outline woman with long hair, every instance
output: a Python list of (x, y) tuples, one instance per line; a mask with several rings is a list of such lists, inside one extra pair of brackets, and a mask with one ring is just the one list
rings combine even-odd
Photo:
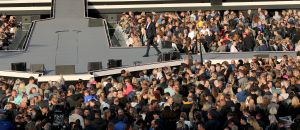
[(249, 126), (251, 126), (255, 129), (253, 130), (263, 130), (263, 128), (259, 126), (258, 122), (257, 121), (254, 117), (249, 117), (247, 122), (251, 125)]
[(291, 106), (290, 104), (289, 112), (292, 118), (292, 120), (296, 118), (298, 114), (299, 116), (300, 112), (300, 102), (298, 97), (296, 96), (294, 96), (291, 101)]

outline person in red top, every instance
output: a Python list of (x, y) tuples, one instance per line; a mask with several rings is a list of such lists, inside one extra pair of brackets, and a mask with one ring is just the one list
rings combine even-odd
[(123, 88), (123, 94), (124, 96), (128, 96), (133, 90), (133, 87), (129, 79), (125, 79), (125, 83), (126, 87)]

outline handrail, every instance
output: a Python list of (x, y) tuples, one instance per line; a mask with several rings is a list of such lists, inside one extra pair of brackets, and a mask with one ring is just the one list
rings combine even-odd
[(22, 51), (27, 51), (30, 39), (31, 39), (33, 30), (36, 23), (36, 21), (33, 21), (31, 24), (30, 28), (26, 36), (25, 43), (22, 48), (24, 50)]
[(174, 60), (164, 61), (160, 62), (156, 62), (143, 64), (138, 65), (134, 66), (126, 66), (111, 68), (109, 68), (98, 70), (91, 71), (94, 72), (109, 71), (109, 70), (124, 69), (134, 67), (140, 66), (151, 65), (155, 65), (165, 63), (175, 62), (182, 61), (184, 60), (181, 58), (180, 59)]
[[(112, 43), (112, 41), (109, 42), (111, 42), (109, 47), (110, 48), (114, 48), (114, 47), (118, 48), (120, 47), (123, 48), (120, 46), (114, 46), (116, 45)], [(110, 30), (115, 30), (116, 32), (116, 28), (113, 27), (111, 28), (108, 27), (108, 32), (110, 35)], [(106, 23), (109, 24), (116, 24), (119, 22), (115, 21), (111, 22), (112, 21)], [(113, 35), (116, 39), (117, 38), (118, 42), (120, 38), (120, 37), (116, 37), (118, 36), (114, 33)]]
[(106, 33), (109, 45), (110, 48), (112, 45), (111, 39), (109, 33), (108, 27), (108, 23), (107, 23), (106, 19), (103, 19), (103, 21), (105, 28)]
[[(250, 54), (261, 53), (265, 54), (270, 53), (294, 53), (298, 51), (250, 51), (248, 52), (207, 52), (202, 54), (238, 54), (243, 53), (245, 54), (250, 53), (248, 54), (252, 53)], [(110, 47), (110, 49), (126, 49), (141, 48), (145, 48), (148, 46), (140, 46), (138, 47)], [(161, 46), (156, 46), (159, 47)]]
[(51, 5), (51, 17), (54, 18), (55, 16), (55, 8), (54, 10), (55, 6), (54, 8), (56, 0), (52, 0)]

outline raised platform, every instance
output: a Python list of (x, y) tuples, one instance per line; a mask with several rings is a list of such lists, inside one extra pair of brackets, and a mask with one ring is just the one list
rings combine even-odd
[[(123, 69), (131, 72), (143, 70), (146, 70), (168, 66), (177, 66), (184, 62), (184, 60), (179, 60), (171, 61), (159, 63), (158, 62), (149, 64), (144, 64), (136, 66), (130, 66), (117, 68), (98, 70), (100, 71), (95, 71), (91, 73), (80, 74), (64, 75), (63, 76), (66, 82), (67, 81), (72, 81), (80, 79), (84, 80), (88, 80), (93, 77), (101, 77), (111, 75), (119, 74)], [(268, 52), (262, 53), (254, 52), (252, 53), (242, 53), (238, 54), (226, 53), (222, 53), (218, 54), (214, 53), (204, 54), (204, 60), (205, 62), (209, 60), (214, 64), (216, 63), (220, 63), (224, 61), (228, 61), (230, 63), (231, 59), (236, 61), (240, 59), (246, 59), (250, 60), (252, 57), (256, 56), (260, 56), (264, 58), (275, 56), (278, 56), (279, 61), (282, 55), (296, 56), (295, 52), (289, 52), (281, 53), (283, 52), (266, 53)], [(6, 71), (0, 71), (0, 76), (8, 77), (23, 78), (27, 78), (31, 76), (37, 78), (39, 82), (56, 81), (60, 79), (62, 77), (59, 75), (44, 75), (37, 73), (26, 72)], [(200, 56), (198, 55), (192, 55), (193, 59), (199, 61), (200, 61)], [(153, 56), (150, 58), (154, 58), (157, 56)], [(182, 57), (186, 57), (185, 55)]]
[[(102, 62), (103, 68), (107, 68), (107, 63), (109, 59), (122, 59), (123, 66), (132, 66), (134, 61), (142, 61), (142, 63), (152, 63), (157, 61), (157, 56), (151, 56), (147, 58), (143, 58), (142, 56), (145, 52), (146, 48), (141, 48), (137, 49), (133, 48), (110, 48), (109, 39), (107, 33), (105, 20), (101, 19), (95, 19), (86, 17), (86, 0), (53, 0), (53, 18), (50, 19), (37, 21), (33, 22), (34, 25), (27, 40), (28, 42), (26, 50), (13, 52), (14, 51), (4, 52), (0, 52), (0, 70), (10, 70), (11, 66), (11, 63), (20, 62), (27, 62), (27, 69), (29, 69), (30, 64), (44, 64), (48, 75), (52, 75), (55, 74), (55, 67), (58, 65), (75, 65), (75, 74), (88, 73), (87, 66), (89, 62)], [(149, 54), (155, 54), (153, 48)], [(72, 7), (68, 5), (72, 3)], [(170, 50), (162, 50), (166, 52)]]

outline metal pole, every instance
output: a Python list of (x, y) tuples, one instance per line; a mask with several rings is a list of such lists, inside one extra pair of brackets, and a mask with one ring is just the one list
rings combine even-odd
[[(203, 65), (203, 61), (202, 48), (202, 44), (200, 41), (199, 51), (200, 49), (200, 64)], [(199, 25), (197, 23), (196, 28), (196, 33), (197, 31), (196, 38), (196, 49), (198, 49), (198, 37), (197, 37), (200, 31), (199, 31), (197, 26)], [(198, 52), (197, 51), (197, 53), (198, 53)]]
[(201, 63), (200, 61), (201, 65), (203, 65), (203, 61), (202, 48), (202, 42), (200, 42), (200, 57)]

